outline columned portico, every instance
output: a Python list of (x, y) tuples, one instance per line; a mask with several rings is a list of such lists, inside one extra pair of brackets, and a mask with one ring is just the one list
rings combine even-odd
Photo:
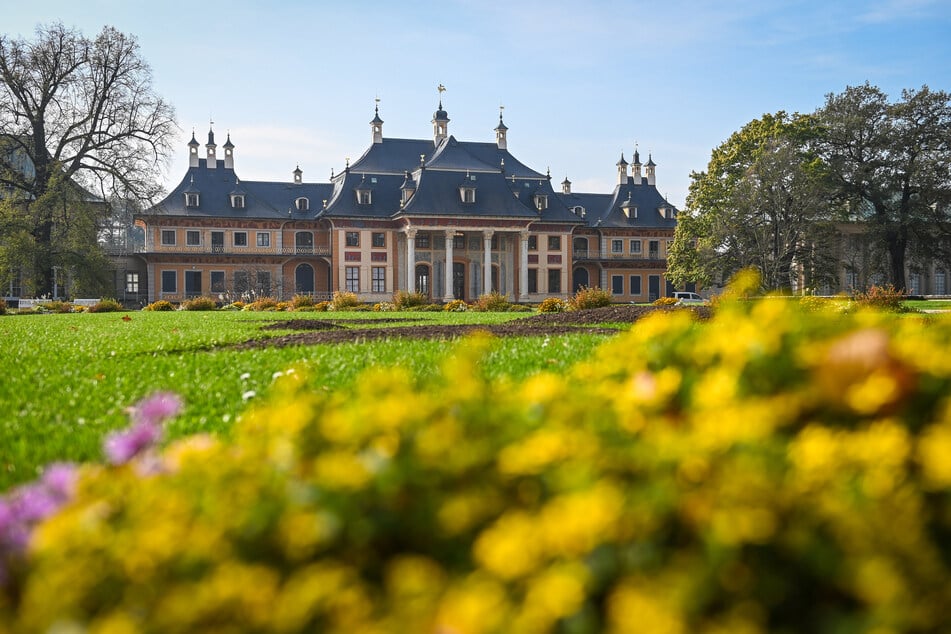
[(445, 246), (446, 268), (444, 291), (443, 301), (447, 303), (453, 301), (454, 297), (453, 288), (453, 243), (456, 231), (455, 229), (447, 229), (445, 232)]
[(483, 275), (483, 294), (489, 293), (493, 290), (491, 286), (492, 272), (491, 246), (492, 238), (495, 230), (487, 229), (483, 231), (484, 252)]
[(522, 230), (519, 234), (520, 241), (519, 256), (519, 301), (528, 301), (528, 252), (529, 234), (528, 230)]
[(415, 284), (415, 239), (417, 233), (417, 229), (413, 227), (407, 227), (405, 231), (407, 238), (406, 288), (408, 293), (413, 293), (416, 291)]

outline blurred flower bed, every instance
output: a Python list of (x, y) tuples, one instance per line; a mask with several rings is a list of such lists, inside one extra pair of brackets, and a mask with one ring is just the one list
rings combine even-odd
[[(479, 362), (493, 347), (491, 338), (472, 337), (448, 352), (440, 379), (420, 385), (401, 369), (371, 370), (346, 391), (312, 391), (294, 370), (279, 378), (272, 397), (246, 411), (230, 439), (196, 436), (156, 450), (159, 420), (175, 415), (176, 397), (160, 394), (136, 408), (132, 429), (107, 441), (107, 464), (52, 468), (36, 483), (8, 493), (0, 507), (0, 632), (429, 632), (443, 634), (530, 632), (770, 633), (935, 632), (948, 627), (951, 582), (951, 322), (860, 311), (852, 314), (784, 301), (733, 301), (725, 297), (712, 320), (700, 325), (686, 311), (650, 316), (562, 376), (544, 373), (519, 382), (484, 377)], [(48, 503), (26, 522), (21, 509), (41, 492)]]

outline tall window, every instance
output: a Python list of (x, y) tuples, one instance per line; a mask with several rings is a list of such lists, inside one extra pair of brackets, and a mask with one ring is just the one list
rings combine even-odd
[(248, 238), (246, 232), (235, 232), (233, 235), (233, 243), (235, 247), (248, 247)]
[(249, 289), (249, 282), (248, 273), (245, 271), (234, 271), (234, 291), (237, 293), (246, 293)]
[(373, 293), (382, 293), (386, 292), (385, 275), (386, 270), (385, 267), (372, 267), (371, 272), (371, 280), (372, 284), (371, 289)]
[(528, 283), (527, 292), (530, 293), (538, 293), (538, 269), (531, 268), (527, 270)]
[(372, 247), (377, 248), (382, 248), (386, 246), (386, 234), (382, 232), (373, 232), (372, 235)]
[(186, 296), (193, 297), (201, 294), (202, 290), (201, 277), (201, 271), (197, 270), (192, 270), (188, 271), (185, 271), (184, 278)]
[(186, 194), (186, 207), (199, 207), (199, 195), (195, 193)]
[(139, 293), (139, 273), (135, 272), (127, 272), (125, 278), (126, 276), (126, 283), (125, 287), (127, 293)]
[(172, 270), (161, 271), (161, 285), (162, 293), (177, 293), (177, 276), (176, 271)]
[(174, 246), (176, 243), (176, 232), (173, 230), (161, 230), (161, 244), (165, 246)]
[(359, 267), (353, 267), (347, 266), (345, 272), (345, 283), (347, 291), (356, 293), (360, 292), (359, 275)]
[(528, 250), (537, 250), (537, 236), (535, 235), (530, 235), (528, 238)]
[(257, 232), (256, 237), (256, 245), (259, 247), (270, 247), (270, 232)]
[(642, 240), (630, 240), (630, 250), (631, 254), (641, 254), (642, 250)]
[(630, 295), (634, 296), (642, 294), (641, 285), (641, 275), (631, 275), (629, 280), (630, 284)]
[(415, 248), (420, 249), (429, 249), (431, 244), (430, 237), (430, 233), (419, 233), (416, 238), (415, 243)]
[(617, 239), (611, 241), (611, 252), (614, 254), (621, 254), (623, 251), (623, 240)]
[(561, 251), (561, 236), (559, 235), (548, 236), (548, 251)]
[(649, 243), (649, 248), (648, 259), (659, 259), (659, 241), (655, 240), (651, 240)]
[(934, 291), (936, 295), (946, 295), (946, 275), (944, 271), (936, 271), (934, 278)]
[(613, 295), (623, 295), (624, 293), (623, 275), (611, 275), (611, 286)]
[(464, 250), (466, 246), (465, 241), (465, 236), (453, 236), (453, 248), (456, 250)]
[(561, 293), (561, 269), (548, 269), (548, 293)]
[(186, 233), (186, 246), (200, 246), (200, 231), (196, 230), (187, 230)]
[(345, 233), (345, 243), (347, 247), (359, 247), (359, 241), (360, 233), (355, 231), (350, 231)]
[(271, 273), (268, 271), (257, 271), (257, 291), (262, 295), (267, 296), (271, 294)]
[(210, 274), (211, 291), (220, 293), (225, 291), (225, 273), (222, 271), (212, 271)]

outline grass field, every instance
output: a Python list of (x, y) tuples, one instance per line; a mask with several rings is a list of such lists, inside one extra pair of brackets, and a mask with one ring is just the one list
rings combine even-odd
[[(279, 349), (237, 350), (228, 346), (248, 340), (285, 334), (285, 330), (261, 331), (261, 325), (291, 319), (344, 319), (405, 318), (440, 324), (496, 323), (526, 316), (518, 313), (366, 313), (136, 312), (126, 313), (25, 315), (0, 317), (0, 361), (5, 372), (0, 387), (0, 490), (34, 478), (41, 466), (57, 460), (100, 461), (103, 435), (126, 424), (125, 409), (149, 393), (169, 389), (182, 395), (186, 410), (167, 429), (170, 438), (202, 431), (225, 434), (250, 400), (266, 395), (275, 374), (294, 367), (305, 368), (314, 387), (332, 389), (345, 385), (368, 366), (401, 364), (421, 378), (433, 373), (455, 345), (447, 341), (397, 340), (370, 343), (287, 347)], [(587, 355), (605, 337), (579, 334), (575, 336), (501, 339), (485, 365), (486, 374), (520, 377), (545, 369), (564, 367)]]

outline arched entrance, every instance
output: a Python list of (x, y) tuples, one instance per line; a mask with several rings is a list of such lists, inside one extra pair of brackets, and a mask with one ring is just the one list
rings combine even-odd
[(304, 294), (312, 294), (315, 290), (315, 276), (314, 269), (310, 264), (302, 263), (297, 266), (295, 270), (295, 293)]
[(431, 278), (430, 267), (425, 264), (417, 264), (415, 268), (415, 291), (422, 294), (426, 295), (427, 297), (431, 296)]
[(583, 287), (589, 287), (589, 274), (587, 269), (579, 267), (573, 270), (573, 291), (576, 292)]

